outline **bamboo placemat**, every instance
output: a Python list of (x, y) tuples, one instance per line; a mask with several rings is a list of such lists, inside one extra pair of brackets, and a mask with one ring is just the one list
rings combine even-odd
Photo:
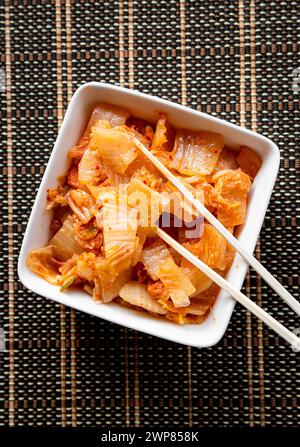
[[(159, 426), (252, 426), (261, 425), (286, 426), (299, 424), (299, 390), (300, 380), (296, 354), (281, 340), (237, 305), (226, 335), (216, 347), (203, 350), (191, 349), (126, 329), (61, 306), (24, 289), (18, 280), (17, 263), (22, 237), (34, 198), (69, 100), (77, 86), (91, 80), (103, 81), (136, 89), (182, 103), (257, 131), (273, 139), (281, 150), (281, 168), (255, 254), (294, 295), (298, 294), (299, 237), (297, 233), (297, 208), (299, 204), (299, 95), (292, 90), (292, 72), (299, 64), (299, 29), (300, 11), (296, 1), (261, 2), (252, 0), (198, 1), (118, 1), (24, 0), (1, 2), (1, 139), (0, 166), (1, 198), (0, 295), (1, 327), (6, 335), (6, 350), (0, 354), (0, 425), (31, 426), (41, 425), (76, 426), (102, 425)], [(251, 271), (245, 283), (245, 292), (292, 329), (299, 327), (299, 318)]]

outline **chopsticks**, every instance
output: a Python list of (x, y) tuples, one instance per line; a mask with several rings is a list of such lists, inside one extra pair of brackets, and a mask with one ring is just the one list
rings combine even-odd
[[(182, 194), (195, 208), (236, 250), (260, 275), (299, 316), (300, 314), (300, 304), (271, 274), (255, 257), (244, 248), (241, 244), (209, 211), (201, 202), (196, 199), (193, 195), (148, 149), (135, 137), (131, 138), (135, 145), (154, 165)], [(216, 283), (225, 290), (245, 307), (290, 343), (299, 347), (300, 339), (242, 293), (232, 287), (230, 283), (205, 264), (162, 230), (157, 227), (157, 233), (167, 244), (171, 246), (194, 265), (202, 271)]]
[(255, 257), (244, 248), (241, 244), (201, 202), (195, 198), (191, 192), (159, 161), (135, 136), (132, 140), (136, 146), (156, 167), (160, 171), (182, 194), (209, 223), (226, 239), (247, 262), (253, 269), (257, 271), (260, 275), (281, 298), (300, 316), (300, 304), (272, 275)]

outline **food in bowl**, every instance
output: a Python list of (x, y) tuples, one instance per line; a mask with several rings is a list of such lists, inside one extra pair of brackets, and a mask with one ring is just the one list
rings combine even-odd
[(214, 228), (199, 216), (193, 208), (134, 145), (132, 139), (136, 137), (203, 202), (208, 209), (232, 232), (245, 221), (248, 195), (252, 181), (261, 166), (259, 155), (243, 145), (237, 153), (224, 145), (223, 135), (212, 132), (172, 128), (166, 114), (159, 114), (156, 125), (131, 115), (128, 110), (100, 102), (95, 108), (84, 133), (76, 145), (69, 150), (70, 165), (67, 171), (59, 180), (58, 186), (47, 191), (47, 208), (53, 210), (49, 242), (47, 246), (31, 251), (26, 262), (31, 269), (49, 282), (59, 286), (62, 291), (76, 287), (82, 288), (98, 302), (107, 303), (114, 301), (137, 310), (141, 310), (181, 324), (203, 322), (210, 312), (220, 289), (204, 274), (162, 242), (154, 231), (158, 224), (180, 243), (221, 275), (225, 275), (230, 268), (235, 252)]

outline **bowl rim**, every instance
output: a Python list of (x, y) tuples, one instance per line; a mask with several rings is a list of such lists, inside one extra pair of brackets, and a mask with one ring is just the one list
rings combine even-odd
[[(258, 224), (258, 236), (254, 244), (255, 247), (257, 241), (274, 186), (280, 163), (280, 152), (278, 147), (273, 141), (266, 137), (250, 130), (227, 121), (171, 101), (134, 90), (106, 83), (93, 81), (81, 85), (74, 93), (66, 111), (62, 124), (60, 128), (37, 192), (27, 224), (23, 239), (18, 261), (18, 275), (21, 282), (25, 287), (37, 294), (65, 305), (123, 326), (171, 341), (200, 348), (210, 347), (218, 343), (222, 338), (227, 329), (230, 320), (235, 306), (235, 301), (231, 298), (231, 309), (224, 318), (222, 323), (222, 327), (215, 331), (205, 343), (187, 343), (182, 340), (179, 332), (174, 331), (169, 335), (160, 335), (149, 330), (141, 325), (126, 321), (118, 321), (113, 317), (97, 315), (84, 307), (84, 303), (75, 301), (70, 304), (67, 297), (59, 296), (54, 297), (52, 294), (32, 284), (26, 274), (26, 256), (27, 258), (26, 244), (27, 240), (31, 237), (35, 214), (37, 213), (45, 185), (58, 149), (63, 140), (64, 126), (72, 116), (73, 107), (86, 89), (92, 88), (110, 90), (125, 93), (141, 99), (151, 100), (159, 104), (163, 104), (174, 109), (193, 115), (199, 118), (203, 118), (207, 121), (219, 124), (242, 134), (246, 134), (250, 135), (259, 141), (264, 141), (270, 148), (272, 159), (272, 177), (268, 184), (268, 188), (265, 195), (265, 201), (264, 210), (261, 221)], [(44, 283), (47, 281), (41, 279)]]

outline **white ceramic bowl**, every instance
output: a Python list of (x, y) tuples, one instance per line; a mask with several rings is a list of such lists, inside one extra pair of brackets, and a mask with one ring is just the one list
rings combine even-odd
[[(45, 210), (47, 188), (57, 186), (57, 177), (67, 169), (67, 152), (78, 140), (84, 130), (95, 103), (101, 101), (129, 108), (134, 115), (154, 122), (159, 111), (167, 113), (169, 120), (174, 127), (214, 131), (223, 134), (227, 146), (237, 148), (241, 145), (246, 145), (254, 149), (261, 157), (263, 161), (262, 166), (254, 181), (250, 193), (246, 223), (241, 227), (238, 238), (251, 253), (257, 241), (278, 171), (280, 158), (278, 147), (267, 138), (227, 122), (174, 103), (134, 91), (107, 84), (93, 82), (82, 85), (75, 93), (70, 103), (37, 195), (26, 230), (19, 258), (18, 269), (19, 277), (24, 286), (36, 293), (45, 297), (87, 313), (124, 326), (179, 343), (197, 347), (208, 347), (217, 343), (222, 337), (227, 327), (236, 302), (223, 290), (219, 294), (213, 311), (202, 325), (177, 325), (166, 320), (153, 317), (144, 313), (134, 311), (114, 303), (106, 304), (98, 304), (85, 292), (73, 290), (61, 293), (57, 287), (50, 284), (29, 270), (25, 263), (29, 251), (45, 245), (48, 241), (48, 230), (51, 218), (51, 212)], [(238, 290), (242, 286), (248, 266), (237, 254), (227, 278)]]

